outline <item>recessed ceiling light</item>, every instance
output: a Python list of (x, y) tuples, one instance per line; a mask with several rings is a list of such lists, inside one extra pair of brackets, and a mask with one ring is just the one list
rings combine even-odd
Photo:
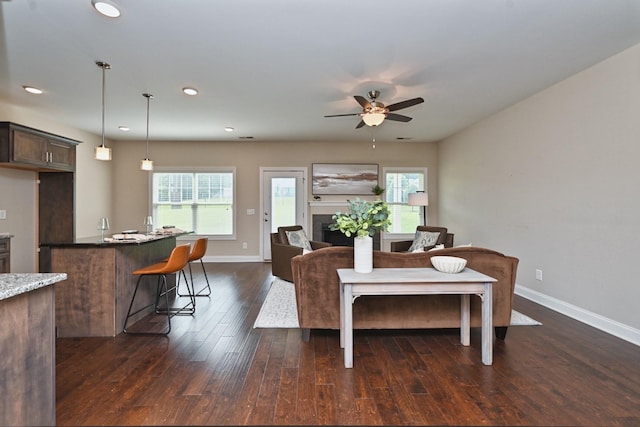
[(119, 126), (118, 129), (124, 132), (126, 132), (130, 131), (130, 128), (126, 126)]
[(35, 94), (41, 94), (44, 92), (40, 89), (32, 86), (23, 85), (25, 86), (22, 86), (24, 90), (30, 93)]
[(118, 18), (121, 14), (120, 10), (118, 9), (116, 5), (109, 1), (103, 0), (92, 0), (92, 4), (95, 9), (100, 13), (105, 16), (112, 18)]
[(186, 94), (192, 96), (197, 95), (198, 93), (197, 89), (189, 87), (186, 87), (181, 90)]
[(223, 129), (227, 132), (233, 132), (235, 129), (232, 127), (226, 127)]

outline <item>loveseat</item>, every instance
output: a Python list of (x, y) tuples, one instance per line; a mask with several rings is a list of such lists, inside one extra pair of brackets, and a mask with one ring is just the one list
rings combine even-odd
[[(339, 329), (340, 321), (339, 292), (339, 280), (336, 270), (340, 268), (353, 268), (353, 248), (335, 246), (292, 257), (291, 264), (296, 295), (298, 316), (304, 339), (308, 341), (310, 329)], [(409, 296), (366, 296), (358, 298), (353, 305), (353, 329), (415, 329), (460, 328), (460, 297), (456, 295), (413, 295)], [(411, 253), (400, 253), (373, 251), (373, 268), (397, 268), (432, 267), (430, 257), (438, 255), (445, 255), (466, 258), (468, 267), (497, 279), (493, 286), (493, 323), (497, 339), (504, 339), (511, 319), (511, 311), (518, 263), (518, 259), (489, 249), (474, 247), (456, 247), (431, 251)], [(471, 299), (471, 327), (481, 327), (481, 301), (474, 295)]]

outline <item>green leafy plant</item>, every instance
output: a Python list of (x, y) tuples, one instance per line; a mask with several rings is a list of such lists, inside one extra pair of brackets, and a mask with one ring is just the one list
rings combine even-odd
[(329, 229), (333, 231), (340, 231), (348, 237), (354, 235), (357, 237), (373, 236), (377, 231), (386, 231), (391, 224), (389, 219), (390, 211), (388, 206), (383, 200), (377, 200), (373, 202), (365, 201), (356, 198), (355, 202), (348, 200), (350, 213), (345, 213), (337, 212), (331, 218), (336, 222), (329, 225)]
[(384, 193), (385, 189), (386, 188), (382, 188), (380, 185), (376, 185), (370, 190), (376, 195), (381, 195)]

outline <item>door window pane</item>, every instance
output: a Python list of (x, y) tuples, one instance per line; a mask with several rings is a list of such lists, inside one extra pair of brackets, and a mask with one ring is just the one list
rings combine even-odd
[(271, 211), (272, 215), (271, 226), (271, 232), (276, 233), (279, 226), (288, 226), (296, 224), (296, 178), (292, 177), (283, 177), (281, 178), (272, 178), (271, 183)]

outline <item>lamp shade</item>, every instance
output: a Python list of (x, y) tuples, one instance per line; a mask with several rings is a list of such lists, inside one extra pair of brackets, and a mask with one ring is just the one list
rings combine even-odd
[(377, 126), (381, 124), (387, 116), (383, 113), (366, 113), (362, 115), (362, 119), (366, 125), (371, 126)]
[(140, 166), (141, 170), (148, 171), (152, 171), (153, 169), (153, 161), (147, 158), (146, 158), (142, 160), (141, 159)]
[(428, 193), (424, 192), (418, 192), (414, 193), (409, 193), (408, 196), (408, 205), (415, 206), (428, 206)]
[(103, 145), (95, 147), (95, 159), (100, 160), (108, 161), (112, 159), (111, 150), (111, 149)]

